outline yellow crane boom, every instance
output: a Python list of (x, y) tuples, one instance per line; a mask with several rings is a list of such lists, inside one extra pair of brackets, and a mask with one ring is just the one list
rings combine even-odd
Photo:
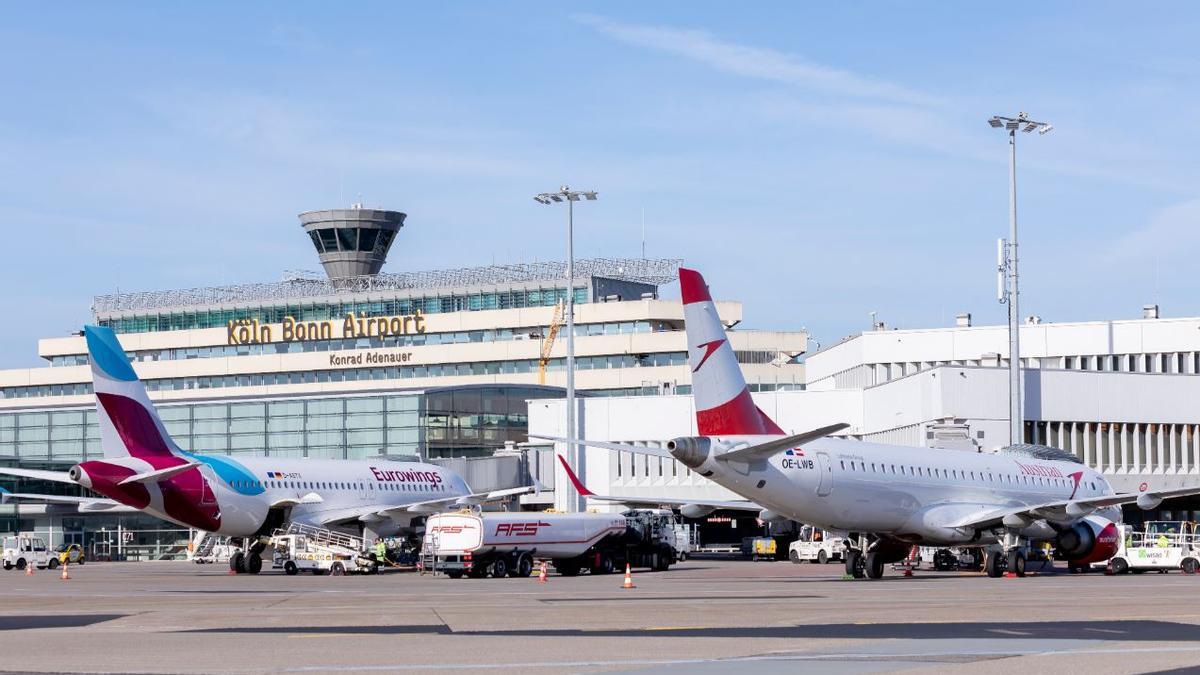
[(541, 344), (539, 363), (539, 384), (545, 384), (546, 367), (547, 367), (556, 337), (563, 324), (564, 316), (564, 303), (560, 300), (555, 306), (551, 322)]

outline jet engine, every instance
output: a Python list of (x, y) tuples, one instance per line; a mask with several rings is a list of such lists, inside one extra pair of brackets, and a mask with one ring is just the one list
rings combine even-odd
[(1059, 555), (1074, 563), (1087, 564), (1106, 560), (1115, 554), (1119, 545), (1119, 532), (1116, 524), (1105, 518), (1091, 516), (1060, 532), (1056, 539), (1056, 545)]
[(666, 447), (673, 457), (690, 468), (694, 469), (702, 465), (708, 457), (710, 452), (712, 441), (706, 437), (679, 437), (668, 442)]
[(691, 504), (685, 504), (680, 508), (680, 512), (684, 517), (691, 518), (702, 518), (712, 513), (715, 509), (715, 507), (703, 505)]

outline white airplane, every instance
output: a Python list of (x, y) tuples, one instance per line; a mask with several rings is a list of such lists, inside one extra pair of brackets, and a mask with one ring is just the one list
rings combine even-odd
[(328, 527), (357, 528), (383, 537), (411, 527), (413, 519), (458, 505), (473, 505), (533, 490), (532, 486), (476, 494), (455, 472), (427, 463), (380, 460), (328, 460), (191, 454), (181, 449), (170, 437), (114, 333), (108, 328), (88, 326), (84, 330), (90, 357), (104, 460), (87, 460), (64, 472), (2, 467), (0, 474), (74, 484), (104, 495), (107, 499), (9, 493), (2, 498), (78, 505), (81, 512), (129, 507), (180, 525), (245, 539), (246, 553), (235, 554), (230, 567), (238, 572), (258, 573), (262, 565), (260, 537), (289, 522)]
[[(1025, 575), (1025, 552), (1031, 542), (1052, 540), (1073, 571), (1111, 557), (1117, 550), (1121, 505), (1133, 503), (1144, 509), (1156, 508), (1165, 498), (1200, 494), (1200, 487), (1116, 494), (1103, 476), (1065, 451), (1045, 446), (1015, 445), (991, 454), (879, 444), (826, 436), (849, 426), (840, 424), (789, 436), (755, 406), (704, 281), (698, 271), (679, 270), (699, 435), (669, 440), (665, 451), (641, 446), (576, 439), (574, 443), (672, 458), (737, 494), (764, 508), (763, 519), (786, 518), (821, 528), (849, 532), (846, 570), (855, 577), (880, 578), (885, 565), (903, 559), (914, 544), (933, 546), (990, 546), (986, 567), (988, 576)], [(647, 499), (594, 494), (581, 484), (563, 461), (573, 482), (589, 499), (646, 503)], [(701, 515), (703, 505), (692, 505), (690, 515)], [(564, 443), (569, 439), (535, 436)], [(667, 498), (661, 504), (685, 504)]]

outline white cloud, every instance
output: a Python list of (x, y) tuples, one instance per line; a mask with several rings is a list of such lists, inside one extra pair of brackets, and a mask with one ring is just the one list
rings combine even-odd
[(1101, 251), (1101, 259), (1111, 264), (1123, 263), (1144, 265), (1148, 264), (1166, 265), (1172, 269), (1190, 269), (1193, 252), (1200, 247), (1200, 199), (1194, 199), (1164, 208), (1152, 216), (1146, 224), (1117, 238)]
[(720, 40), (706, 31), (623, 23), (592, 15), (578, 15), (575, 20), (593, 27), (602, 34), (625, 43), (678, 55), (709, 66), (720, 71), (745, 77), (790, 84), (809, 89), (858, 98), (875, 99), (913, 105), (933, 105), (939, 102), (937, 98), (902, 86), (865, 77), (852, 72), (812, 62), (797, 55), (766, 48), (749, 46)]

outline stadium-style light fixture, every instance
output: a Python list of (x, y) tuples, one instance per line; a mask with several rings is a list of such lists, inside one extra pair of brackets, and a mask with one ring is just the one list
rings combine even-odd
[(1002, 245), (1000, 252), (999, 270), (1006, 282), (1001, 289), (1000, 301), (1008, 304), (1009, 318), (1009, 371), (1010, 415), (1010, 444), (1022, 443), (1024, 439), (1023, 400), (1021, 389), (1021, 376), (1019, 332), (1017, 220), (1016, 199), (1016, 130), (1023, 127), (1022, 132), (1027, 133), (1037, 130), (1041, 136), (1053, 129), (1052, 124), (1030, 120), (1026, 112), (1020, 112), (1016, 117), (994, 116), (987, 121), (994, 129), (1003, 126), (1009, 135), (1010, 159), (1010, 235), (1007, 245)]
[[(567, 336), (566, 375), (566, 413), (567, 439), (576, 439), (574, 368), (574, 296), (573, 223), (573, 204), (581, 198), (594, 202), (598, 197), (598, 192), (589, 190), (577, 191), (563, 185), (558, 191), (541, 193), (534, 196), (535, 201), (544, 205), (566, 201), (568, 206), (567, 231), (567, 293), (565, 313), (565, 325)], [(575, 443), (568, 443), (567, 452), (568, 463), (578, 468), (580, 454)], [(571, 488), (567, 487), (564, 493), (568, 495), (568, 512), (579, 511), (578, 497)]]

